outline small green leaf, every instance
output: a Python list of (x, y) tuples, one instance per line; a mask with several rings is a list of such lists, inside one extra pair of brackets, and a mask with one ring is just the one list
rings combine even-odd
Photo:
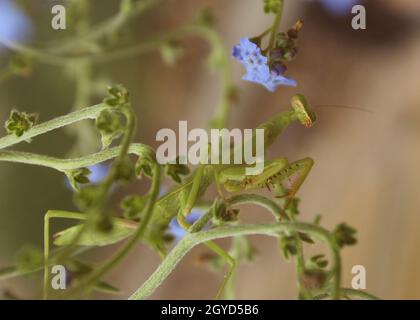
[[(85, 246), (106, 246), (120, 241), (132, 235), (137, 225), (136, 223), (116, 218), (113, 218), (113, 226), (112, 230), (108, 233), (101, 232), (95, 228), (91, 228), (84, 233), (82, 235), (76, 245)], [(60, 232), (55, 235), (54, 244), (58, 246), (64, 246), (70, 244), (74, 238), (77, 233), (79, 232), (82, 225), (76, 225)]]

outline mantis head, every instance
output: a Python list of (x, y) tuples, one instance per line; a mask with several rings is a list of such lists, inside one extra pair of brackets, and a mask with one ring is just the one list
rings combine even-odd
[(291, 102), (294, 111), (297, 117), (302, 124), (307, 127), (312, 127), (314, 123), (316, 120), (316, 116), (315, 112), (310, 109), (307, 102), (305, 97), (301, 94), (297, 94), (292, 97)]

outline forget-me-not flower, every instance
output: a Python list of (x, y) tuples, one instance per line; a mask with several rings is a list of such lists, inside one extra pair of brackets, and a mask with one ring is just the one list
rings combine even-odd
[(274, 92), (278, 86), (284, 85), (285, 86), (296, 86), (296, 81), (290, 78), (284, 76), (285, 68), (276, 68), (270, 69), (268, 62), (268, 58), (262, 54), (261, 48), (247, 38), (242, 38), (239, 44), (233, 47), (232, 56), (242, 63), (246, 69), (246, 73), (242, 79), (262, 85), (271, 92)]
[(89, 169), (91, 172), (89, 176), (89, 180), (91, 184), (99, 184), (107, 175), (110, 169), (109, 164), (103, 163), (99, 163), (89, 167)]
[(23, 11), (18, 8), (12, 1), (8, 0), (0, 0), (0, 52), (2, 48), (1, 41), (2, 40), (17, 42), (21, 42), (27, 39), (31, 32), (32, 26), (29, 18), (25, 15)]

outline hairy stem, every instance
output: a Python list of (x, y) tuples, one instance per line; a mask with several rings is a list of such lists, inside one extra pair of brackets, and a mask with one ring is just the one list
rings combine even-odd
[(276, 15), (274, 22), (272, 26), (271, 32), (268, 49), (270, 51), (274, 48), (277, 31), (280, 25), (283, 12), (284, 2), (284, 0), (280, 0), (279, 7), (279, 9)]
[(283, 209), (273, 201), (263, 196), (256, 194), (239, 194), (241, 195), (236, 195), (228, 199), (227, 201), (229, 205), (250, 204), (255, 204), (260, 206), (266, 209), (271, 212), (276, 219), (282, 218), (288, 220), (287, 216)]
[(96, 105), (79, 110), (68, 114), (63, 116), (58, 117), (35, 126), (23, 134), (22, 136), (18, 137), (12, 134), (0, 138), (0, 149), (3, 149), (35, 137), (60, 128), (83, 120), (90, 119), (95, 119), (99, 116), (101, 112), (112, 107), (109, 106), (101, 103), (101, 104)]
[[(19, 163), (40, 166), (47, 167), (62, 172), (67, 172), (65, 171), (91, 166), (117, 157), (123, 147), (119, 146), (103, 150), (99, 152), (82, 157), (69, 159), (63, 159), (25, 152), (4, 150), (0, 150), (0, 161)], [(141, 157), (152, 152), (154, 152), (152, 148), (146, 145), (138, 143), (131, 143), (128, 149), (128, 153)]]
[(127, 122), (124, 135), (122, 139), (121, 146), (118, 155), (114, 161), (107, 176), (101, 183), (99, 186), (99, 193), (94, 204), (89, 208), (88, 213), (89, 216), (87, 220), (71, 242), (61, 254), (59, 259), (65, 260), (68, 257), (75, 251), (76, 244), (83, 234), (88, 228), (88, 226), (94, 226), (96, 219), (102, 215), (105, 215), (103, 208), (106, 202), (107, 196), (112, 184), (117, 178), (119, 173), (118, 168), (123, 161), (128, 152), (134, 134), (136, 123), (136, 119), (131, 106), (128, 102), (127, 104), (118, 107), (124, 113)]
[(244, 225), (224, 227), (217, 228), (207, 231), (196, 233), (187, 234), (172, 250), (162, 262), (152, 275), (147, 279), (145, 283), (130, 296), (130, 299), (136, 300), (146, 298), (154, 292), (174, 269), (180, 261), (192, 248), (201, 243), (221, 238), (250, 235), (264, 235), (278, 237), (278, 232), (304, 232), (326, 243), (330, 251), (332, 263), (331, 271), (334, 279), (334, 286), (332, 290), (332, 297), (337, 300), (340, 295), (339, 289), (340, 287), (340, 274), (341, 262), (338, 247), (328, 231), (318, 226), (306, 223), (288, 222), (283, 223)]

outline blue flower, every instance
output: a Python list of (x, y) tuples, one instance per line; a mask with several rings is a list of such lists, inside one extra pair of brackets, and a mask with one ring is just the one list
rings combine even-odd
[[(169, 225), (169, 233), (174, 236), (176, 241), (178, 241), (182, 239), (187, 233), (187, 231), (179, 225), (179, 224), (176, 217), (171, 220), (171, 221)], [(198, 220), (204, 213), (204, 212), (198, 209), (194, 208), (186, 218), (187, 221), (191, 224), (192, 224)]]
[(89, 180), (91, 184), (99, 184), (107, 175), (109, 171), (109, 164), (99, 163), (89, 167), (89, 169), (91, 172), (89, 176)]
[[(29, 37), (31, 30), (31, 23), (29, 19), (12, 1), (8, 0), (0, 0), (0, 43), (2, 39), (3, 40), (16, 42), (20, 42), (25, 40)], [(1, 43), (0, 45), (0, 51), (2, 48)]]
[(320, 0), (320, 1), (325, 8), (332, 13), (336, 15), (343, 15), (350, 14), (351, 12), (352, 7), (357, 4), (361, 3), (361, 0)]
[(246, 70), (246, 73), (242, 79), (248, 81), (263, 85), (269, 92), (274, 92), (279, 85), (290, 86), (296, 86), (297, 84), (295, 80), (288, 78), (284, 76), (285, 68), (277, 67), (270, 70), (268, 63), (268, 58), (263, 55), (260, 48), (254, 43), (247, 38), (242, 38), (239, 44), (233, 47), (232, 56), (243, 64)]

